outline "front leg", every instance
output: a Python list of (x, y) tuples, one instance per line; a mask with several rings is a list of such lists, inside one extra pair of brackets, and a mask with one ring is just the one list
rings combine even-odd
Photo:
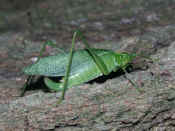
[(129, 75), (126, 69), (126, 67), (122, 68), (123, 72), (124, 70), (125, 75), (124, 75), (126, 79), (128, 79), (129, 82), (135, 87), (138, 92), (142, 93), (145, 92), (141, 89), (139, 87), (136, 83), (137, 82), (132, 81), (129, 77)]

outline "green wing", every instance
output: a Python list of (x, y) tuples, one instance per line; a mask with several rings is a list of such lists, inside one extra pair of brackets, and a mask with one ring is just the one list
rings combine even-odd
[[(69, 53), (62, 53), (54, 56), (50, 56), (43, 58), (41, 58), (38, 62), (27, 67), (23, 69), (24, 73), (25, 73), (29, 75), (35, 75), (52, 76), (64, 76), (65, 74), (66, 69), (69, 56)], [(92, 56), (90, 56), (87, 50), (85, 50), (81, 49), (83, 50), (78, 50), (74, 52), (72, 62), (71, 68), (70, 75), (75, 74), (77, 71), (77, 69), (83, 68), (82, 65), (87, 66), (88, 66), (88, 62), (91, 61), (93, 61)], [(98, 55), (98, 56), (102, 56), (106, 54), (107, 53), (114, 53), (110, 50), (98, 49), (92, 49), (94, 53)], [(86, 64), (87, 62), (87, 65)]]

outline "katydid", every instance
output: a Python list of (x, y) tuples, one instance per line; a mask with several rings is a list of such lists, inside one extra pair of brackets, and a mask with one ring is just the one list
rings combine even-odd
[[(84, 37), (81, 33), (80, 31), (75, 31), (72, 41), (72, 47), (70, 53), (63, 52), (53, 56), (43, 57), (45, 58), (40, 58), (43, 52), (46, 45), (50, 45), (53, 46), (54, 44), (50, 42), (45, 43), (44, 46), (36, 63), (33, 64), (24, 68), (23, 71), (25, 74), (30, 75), (24, 88), (23, 94), (24, 94), (26, 86), (29, 84), (32, 78), (31, 76), (38, 75), (45, 76), (44, 81), (48, 88), (55, 91), (63, 91), (61, 100), (62, 99), (64, 99), (65, 92), (67, 88), (87, 82), (96, 78), (103, 75), (107, 75), (113, 71), (116, 71), (123, 68), (124, 72), (126, 68), (130, 63), (136, 56), (135, 52), (130, 54), (128, 53), (117, 53), (111, 50), (100, 49), (90, 48)], [(81, 39), (85, 45), (86, 49), (83, 49), (74, 51), (75, 40), (78, 35)], [(47, 77), (57, 77), (61, 75), (63, 79), (58, 83), (53, 81)]]

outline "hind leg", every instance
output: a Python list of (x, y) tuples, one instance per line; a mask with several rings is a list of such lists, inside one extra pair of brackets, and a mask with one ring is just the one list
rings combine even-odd
[(55, 91), (63, 91), (63, 83), (61, 82), (55, 82), (50, 79), (46, 77), (44, 78), (44, 82), (49, 89)]

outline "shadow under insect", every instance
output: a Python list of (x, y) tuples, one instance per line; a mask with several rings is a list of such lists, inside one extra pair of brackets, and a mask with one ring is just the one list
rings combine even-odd
[[(102, 84), (108, 80), (111, 79), (116, 78), (125, 74), (126, 73), (122, 70), (124, 69), (121, 69), (117, 70), (117, 72), (112, 72), (108, 75), (103, 75), (88, 82), (85, 82), (91, 84), (95, 83)], [(129, 73), (134, 71), (132, 65), (129, 65), (125, 70)]]

